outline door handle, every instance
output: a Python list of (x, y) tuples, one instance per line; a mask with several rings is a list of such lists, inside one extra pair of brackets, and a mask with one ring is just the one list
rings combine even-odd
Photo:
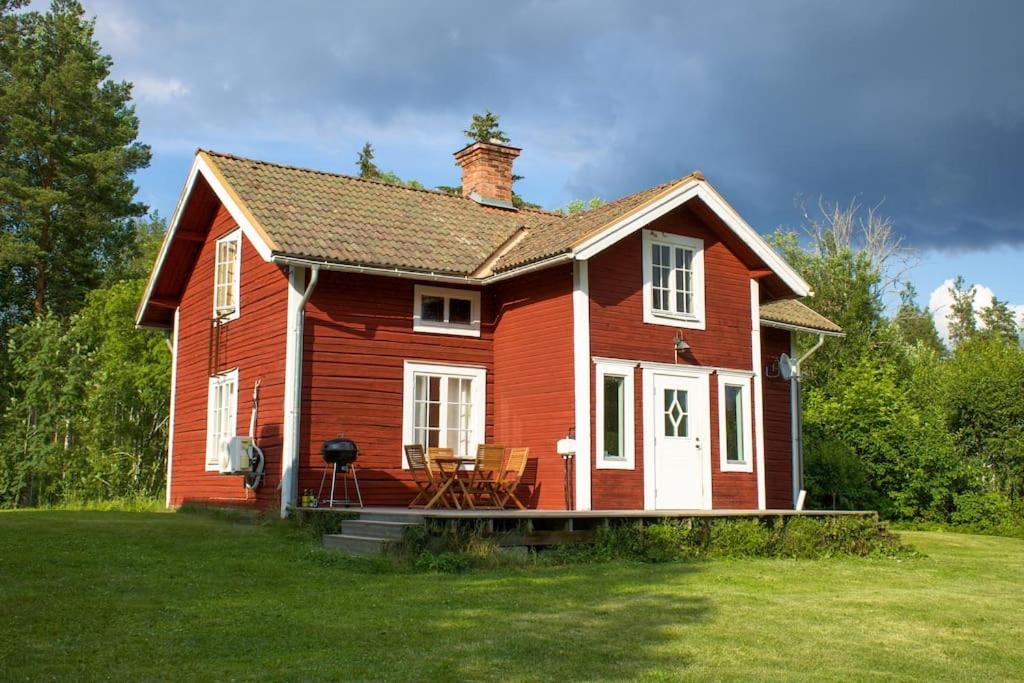
[(699, 436), (695, 438), (695, 445), (696, 449), (700, 450), (701, 448), (701, 440)]

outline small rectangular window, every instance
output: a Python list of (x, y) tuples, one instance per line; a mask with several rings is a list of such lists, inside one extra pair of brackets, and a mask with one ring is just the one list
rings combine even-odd
[(229, 440), (235, 436), (237, 415), (238, 371), (236, 370), (210, 377), (209, 383), (207, 435), (206, 469), (210, 471), (219, 469), (221, 455), (226, 449)]
[(469, 336), (480, 336), (480, 291), (466, 290), (417, 285), (414, 289), (414, 308), (413, 319), (414, 331)]
[(240, 238), (242, 234), (238, 230), (217, 240), (215, 249), (214, 284), (214, 318), (222, 323), (237, 318), (239, 313), (238, 295), (241, 243)]
[(750, 377), (738, 372), (719, 371), (718, 394), (720, 464), (723, 471), (753, 472), (751, 384)]
[(725, 390), (726, 450), (726, 460), (731, 463), (740, 463), (744, 461), (743, 441), (744, 437), (743, 422), (743, 388), (739, 386), (727, 385)]
[(594, 395), (595, 399), (595, 416), (594, 457), (597, 469), (635, 469), (635, 403), (634, 384), (635, 364), (622, 361), (601, 360), (595, 363)]
[(604, 375), (604, 451), (603, 456), (607, 459), (623, 459), (625, 450), (624, 444), (625, 430), (625, 377), (612, 375)]
[(468, 325), (472, 323), (472, 303), (469, 299), (453, 298), (449, 298), (449, 313), (448, 322), (453, 324)]

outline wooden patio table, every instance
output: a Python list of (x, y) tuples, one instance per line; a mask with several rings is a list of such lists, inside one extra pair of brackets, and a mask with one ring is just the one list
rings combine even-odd
[(465, 478), (459, 475), (463, 472), (462, 465), (476, 461), (473, 456), (435, 456), (430, 458), (430, 462), (437, 465), (437, 472), (442, 484), (435, 495), (426, 505), (428, 509), (446, 505), (445, 495), (449, 494), (456, 508), (462, 509), (459, 500), (461, 490), (461, 497), (470, 509), (474, 509), (472, 499), (465, 483)]

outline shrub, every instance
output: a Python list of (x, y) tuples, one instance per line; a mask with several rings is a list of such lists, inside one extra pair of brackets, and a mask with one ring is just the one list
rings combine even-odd
[(970, 526), (980, 531), (992, 532), (1003, 526), (1012, 524), (1013, 511), (1010, 500), (1003, 494), (996, 492), (979, 493), (969, 492), (955, 496), (954, 500), (955, 508), (950, 519), (955, 524)]
[(712, 557), (738, 557), (743, 558), (769, 556), (774, 555), (776, 543), (773, 531), (756, 519), (729, 520), (724, 519), (715, 521), (711, 527), (710, 542), (707, 550)]

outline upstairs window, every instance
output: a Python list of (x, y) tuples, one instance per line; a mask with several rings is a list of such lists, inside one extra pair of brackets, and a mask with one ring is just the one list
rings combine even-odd
[(704, 292), (703, 241), (699, 239), (652, 231), (643, 231), (644, 269), (644, 322), (682, 327), (704, 329)]
[(214, 318), (222, 323), (239, 318), (239, 277), (241, 248), (240, 231), (236, 231), (219, 239), (216, 243), (214, 297)]
[(480, 336), (480, 295), (479, 291), (416, 285), (414, 296), (414, 331), (470, 336)]

